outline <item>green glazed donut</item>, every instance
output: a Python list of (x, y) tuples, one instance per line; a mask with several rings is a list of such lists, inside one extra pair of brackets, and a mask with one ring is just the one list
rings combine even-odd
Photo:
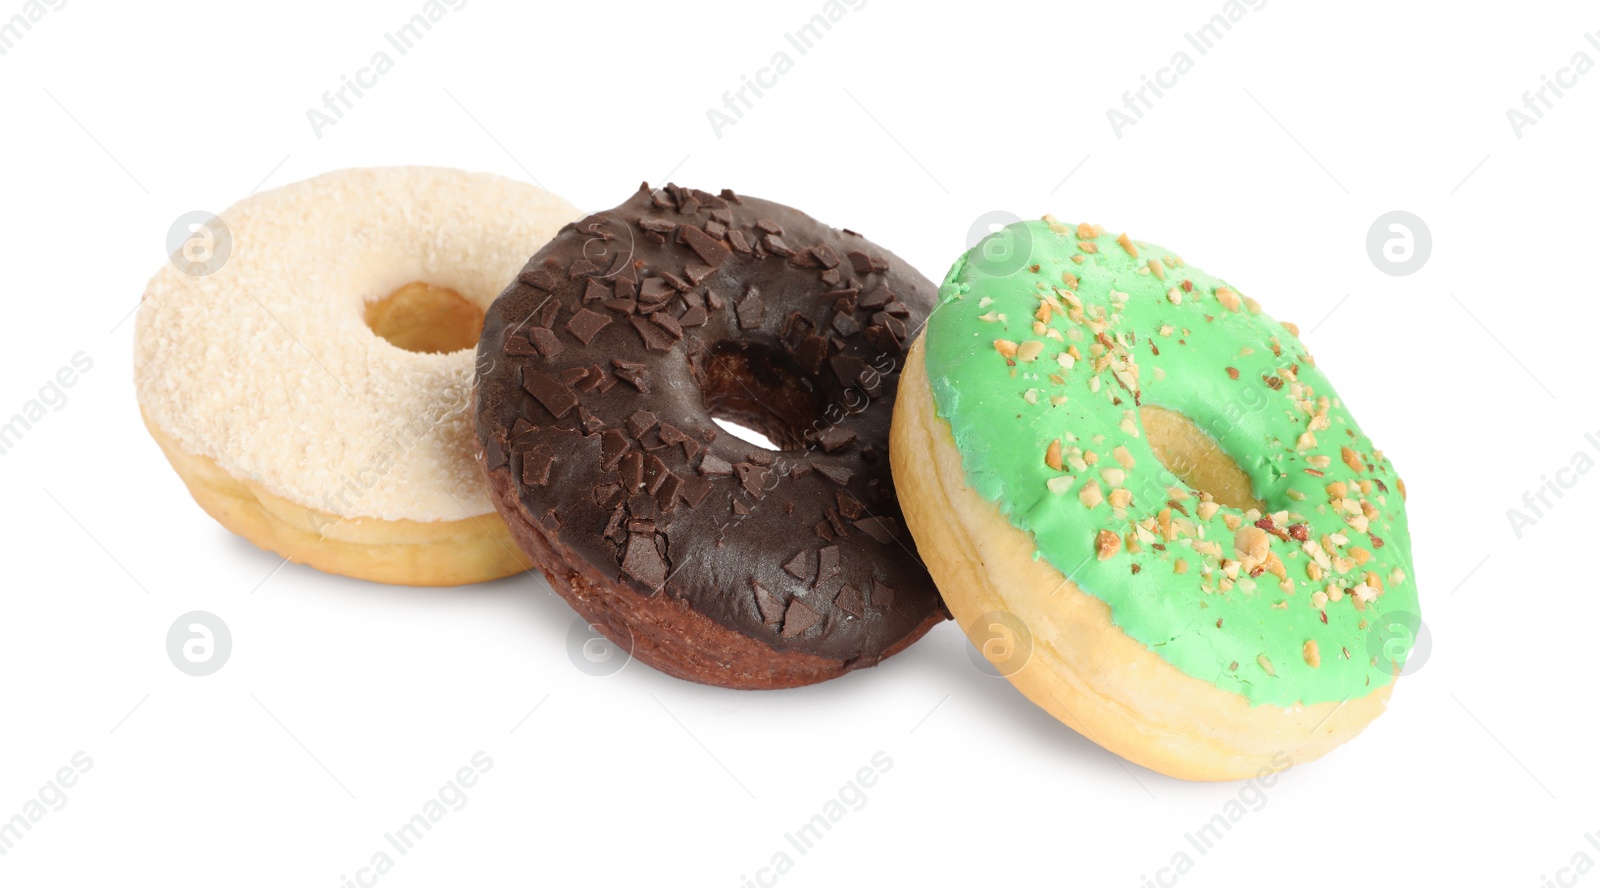
[[(1114, 750), (1179, 776), (1241, 777), (1278, 748), (1313, 758), (1360, 730), (1383, 706), (1420, 624), (1402, 482), (1316, 365), (1293, 325), (1276, 322), (1236, 288), (1187, 264), (1167, 249), (1048, 218), (1010, 225), (988, 236), (953, 265), (900, 391), (907, 412), (930, 400), (932, 418), (897, 417), (892, 456), (909, 523), (952, 611), (979, 645), (996, 609), (1021, 616), (1002, 584), (1037, 587), (1028, 603), (1036, 651), (1071, 681), (1011, 676), (1033, 700)], [(1125, 738), (1110, 742), (1073, 723), (1072, 707), (1116, 711), (1141, 705), (1139, 649), (1226, 696), (1206, 697), (1219, 706), (1244, 701), (1234, 721), (1263, 719), (1262, 724), (1234, 734), (1204, 715), (1105, 716), (1101, 732)], [(1081, 623), (1058, 627), (1047, 601), (1052, 579), (1089, 597), (1139, 654), (1125, 662)], [(1359, 698), (1370, 698), (1337, 738), (1301, 747), (1264, 710), (1326, 713)], [(1001, 534), (970, 513), (999, 510), (993, 525), (1026, 533), (1019, 554), (1055, 569), (1040, 581), (995, 569)], [(951, 441), (960, 479), (913, 480), (919, 448), (939, 457)], [(1208, 690), (1151, 675), (1149, 695), (1194, 696)], [(1086, 650), (1115, 661), (1062, 666)], [(1192, 743), (1205, 750), (1166, 756), (1158, 747)], [(948, 552), (966, 546), (965, 564)]]
[[(1011, 225), (991, 235), (952, 268), (940, 291), (941, 304), (927, 328), (927, 365), (938, 413), (951, 424), (970, 485), (1034, 538), (1040, 555), (1110, 606), (1116, 625), (1184, 672), (1261, 703), (1287, 705), (1345, 699), (1389, 683), (1408, 651), (1390, 645), (1399, 662), (1377, 662), (1368, 650), (1371, 631), (1391, 611), (1412, 620), (1419, 611), (1401, 483), (1391, 464), (1363, 433), (1292, 327), (1270, 319), (1255, 301), (1162, 248), (1047, 219)], [(1156, 456), (1140, 425), (1141, 404), (1185, 414), (1238, 463), (1265, 509), (1257, 513), (1192, 496)]]

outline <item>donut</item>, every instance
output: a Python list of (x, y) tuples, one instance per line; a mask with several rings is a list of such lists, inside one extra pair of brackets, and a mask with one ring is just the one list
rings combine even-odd
[[(830, 228), (794, 209), (727, 191), (716, 194), (670, 185), (654, 190), (645, 185), (620, 206), (570, 224), (536, 254), (488, 312), (479, 346), (477, 399), (480, 454), (493, 497), (513, 536), (580, 616), (636, 659), (679, 678), (731, 688), (760, 689), (807, 685), (881, 662), (948, 617), (905, 529), (891, 483), (887, 447), (896, 383), (907, 343), (933, 306), (936, 287), (900, 259), (853, 232)], [(719, 428), (716, 418), (762, 433), (779, 449), (758, 448)]]
[(908, 356), (899, 389), (890, 451), (903, 513), (952, 614), (995, 666), (1032, 701), (1093, 742), (1155, 771), (1190, 780), (1250, 778), (1316, 758), (1348, 740), (1383, 711), (1409, 648), (1406, 634), (1383, 635), (1395, 623), (1414, 629), (1418, 608), (1402, 481), (1359, 427), (1291, 325), (1274, 321), (1237, 288), (1187, 265), (1175, 253), (1088, 225), (1064, 225), (1048, 217), (993, 232), (957, 261), (940, 288), (940, 304)]
[(455, 585), (503, 577), (529, 567), (495, 510), (473, 455), (471, 397), (476, 343), (484, 310), (531, 253), (579, 211), (533, 186), (489, 175), (433, 168), (343, 170), (246, 198), (195, 234), (218, 262), (195, 263), (187, 245), (151, 279), (138, 314), (135, 349), (135, 388), (145, 425), (200, 506), (225, 527), (262, 548), (324, 571), (399, 585)]

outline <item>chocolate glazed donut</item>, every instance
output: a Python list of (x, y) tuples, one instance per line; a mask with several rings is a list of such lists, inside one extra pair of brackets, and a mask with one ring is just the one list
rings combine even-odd
[[(479, 346), (478, 433), (493, 497), (517, 540), (579, 614), (641, 661), (681, 678), (732, 688), (777, 688), (809, 684), (872, 665), (908, 645), (948, 616), (904, 526), (891, 483), (887, 446), (896, 384), (905, 349), (933, 307), (936, 288), (907, 264), (853, 232), (832, 229), (791, 208), (723, 191), (720, 196), (670, 185), (641, 189), (621, 206), (568, 225), (534, 257), (488, 312)], [(718, 429), (713, 416), (759, 430), (782, 450), (760, 449)]]

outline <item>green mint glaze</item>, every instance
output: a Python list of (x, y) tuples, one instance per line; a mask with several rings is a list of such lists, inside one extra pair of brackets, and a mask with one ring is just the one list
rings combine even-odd
[[(926, 362), (937, 412), (951, 427), (969, 485), (1035, 540), (1039, 556), (1109, 605), (1115, 625), (1183, 672), (1260, 704), (1288, 707), (1361, 697), (1387, 684), (1409, 650), (1409, 634), (1385, 646), (1379, 633), (1396, 621), (1414, 630), (1419, 609), (1399, 478), (1350, 415), (1297, 336), (1221, 280), (1189, 267), (1168, 250), (1048, 218), (995, 231), (955, 263), (940, 290), (940, 303), (926, 327)], [(1186, 487), (1159, 461), (1144, 434), (1137, 404), (1160, 406), (1191, 418), (1244, 470), (1267, 514), (1223, 506)], [(1059, 471), (1048, 464), (1051, 442), (1060, 441)]]

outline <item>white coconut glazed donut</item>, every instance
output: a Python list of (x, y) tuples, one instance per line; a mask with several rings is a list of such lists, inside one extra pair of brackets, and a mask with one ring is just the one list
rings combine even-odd
[(490, 175), (435, 168), (412, 167), (338, 171), (244, 199), (201, 232), (214, 252), (207, 264), (181, 250), (150, 281), (138, 316), (135, 351), (136, 395), (147, 427), (200, 505), (220, 523), (262, 547), (323, 570), (387, 583), (451, 585), (491, 579), (525, 569), (528, 563), (499, 518), (474, 459), (472, 442), (474, 351), (485, 310), (534, 252), (579, 212), (565, 201), (530, 185)]

